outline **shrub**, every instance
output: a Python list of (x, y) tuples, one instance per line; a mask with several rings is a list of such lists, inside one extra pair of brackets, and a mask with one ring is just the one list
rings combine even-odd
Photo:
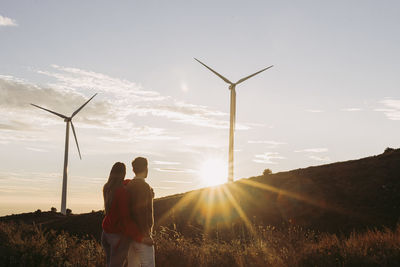
[(395, 149), (388, 147), (384, 150), (384, 153), (388, 153), (394, 151)]
[(66, 210), (66, 214), (67, 216), (72, 214), (72, 210), (68, 208)]
[(56, 213), (57, 211), (57, 210), (55, 207), (51, 207), (51, 212)]
[(272, 170), (268, 168), (263, 171), (263, 175), (266, 176), (272, 174)]

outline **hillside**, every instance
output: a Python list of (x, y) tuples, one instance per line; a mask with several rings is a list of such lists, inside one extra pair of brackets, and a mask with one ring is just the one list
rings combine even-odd
[[(400, 218), (400, 149), (388, 151), (380, 155), (361, 159), (318, 166), (244, 179), (212, 189), (203, 189), (184, 194), (158, 199), (155, 204), (158, 221), (158, 225), (175, 223), (181, 228), (190, 225), (204, 225), (208, 215), (210, 226), (238, 221), (248, 220), (254, 225), (274, 225), (278, 226), (284, 223), (294, 224), (321, 231), (338, 232), (348, 232), (354, 229), (363, 229), (367, 227), (378, 227), (383, 226), (394, 227)], [(214, 205), (205, 205), (211, 201)]]
[[(361, 159), (318, 166), (238, 180), (236, 182), (215, 187), (202, 189), (157, 199), (154, 203), (156, 230), (163, 226), (178, 230), (185, 235), (194, 235), (198, 233), (211, 232), (216, 229), (223, 233), (222, 229), (234, 228), (240, 230), (245, 234), (252, 231), (256, 225), (273, 225), (277, 227), (288, 225), (298, 225), (303, 227), (326, 232), (342, 233), (369, 228), (386, 226), (392, 228), (399, 222), (400, 214), (400, 149), (388, 151), (379, 155)], [(99, 239), (101, 230), (102, 212), (96, 212), (76, 215), (64, 216), (57, 213), (43, 212), (39, 214), (31, 213), (1, 217), (0, 221), (20, 221), (39, 224), (46, 228), (66, 231), (83, 236), (87, 234)]]

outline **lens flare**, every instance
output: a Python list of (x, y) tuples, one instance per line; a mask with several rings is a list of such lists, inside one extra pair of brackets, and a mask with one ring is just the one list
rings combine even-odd
[(208, 159), (204, 161), (201, 165), (199, 175), (203, 184), (207, 186), (213, 186), (225, 183), (227, 180), (227, 164), (221, 159), (213, 158), (215, 159)]

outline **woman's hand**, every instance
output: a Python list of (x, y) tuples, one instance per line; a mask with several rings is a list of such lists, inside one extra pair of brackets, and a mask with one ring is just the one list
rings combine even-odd
[(154, 244), (154, 242), (152, 238), (150, 237), (145, 237), (142, 239), (142, 243), (149, 246), (153, 246)]

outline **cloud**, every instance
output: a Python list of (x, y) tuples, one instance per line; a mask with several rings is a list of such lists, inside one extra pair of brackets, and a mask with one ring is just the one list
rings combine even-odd
[(300, 153), (308, 153), (308, 158), (309, 158), (316, 161), (323, 162), (327, 162), (332, 160), (327, 156), (320, 156), (310, 155), (310, 153), (323, 153), (328, 152), (328, 148), (309, 148), (307, 149), (297, 150), (293, 152)]
[(24, 147), (28, 150), (29, 150), (37, 152), (47, 152), (49, 151), (44, 149), (32, 147)]
[(195, 171), (191, 169), (187, 169), (173, 168), (153, 168), (156, 170), (162, 172), (179, 173), (195, 173)]
[[(6, 76), (0, 75), (0, 109), (16, 112), (17, 111), (30, 111), (29, 115), (42, 116), (46, 113), (46, 118), (59, 120), (59, 118), (51, 114), (44, 111), (38, 112), (39, 110), (29, 104), (33, 103), (38, 105), (68, 116), (72, 114), (77, 108), (88, 100), (88, 97), (80, 93), (73, 91), (67, 91), (59, 90), (49, 87), (44, 87), (32, 84), (17, 78), (10, 76)], [(85, 118), (87, 123), (98, 124), (103, 118), (103, 116), (111, 114), (116, 115), (109, 102), (96, 98), (79, 113), (76, 119)]]
[(156, 189), (168, 190), (177, 189), (174, 187), (167, 187), (157, 186), (153, 186), (154, 189)]
[(280, 156), (278, 152), (266, 152), (262, 154), (255, 155), (255, 159), (252, 160), (257, 163), (270, 164), (276, 164), (278, 163), (272, 160), (279, 159), (285, 159), (285, 157), (281, 156)]
[[(58, 185), (59, 179), (62, 175), (61, 173), (45, 172), (30, 172), (22, 170), (17, 171), (19, 172), (7, 171), (0, 171), (0, 188), (4, 190), (3, 193), (16, 193), (35, 194), (39, 194), (45, 192), (47, 193), (52, 192), (52, 188)], [(31, 182), (34, 181), (34, 184)]]
[(2, 130), (0, 136), (0, 144), (8, 144), (11, 142), (22, 142), (20, 141), (29, 142), (40, 142), (38, 141), (44, 142), (49, 140), (43, 136), (38, 132), (32, 132), (12, 131), (6, 131)]
[(342, 111), (353, 112), (362, 111), (362, 109), (360, 108), (344, 108), (340, 110)]
[(313, 155), (308, 157), (313, 160), (315, 160), (321, 162), (328, 162), (332, 160), (330, 158), (326, 156), (327, 157), (323, 157), (313, 156)]
[(160, 182), (170, 183), (185, 184), (189, 184), (194, 183), (189, 181), (173, 180), (164, 180), (166, 181), (162, 181)]
[(308, 109), (305, 111), (313, 113), (320, 113), (325, 112), (323, 110), (313, 109)]
[(113, 142), (131, 142), (147, 140), (147, 141), (164, 140), (176, 140), (180, 139), (180, 137), (169, 135), (165, 129), (146, 126), (140, 127), (135, 127), (128, 129), (119, 134), (117, 133), (120, 131), (116, 131), (114, 135), (110, 136), (106, 136), (100, 137), (100, 139)]
[(304, 153), (302, 152), (309, 153), (321, 153), (326, 152), (329, 150), (326, 148), (307, 148), (309, 149), (296, 150), (293, 152), (300, 153)]
[[(228, 114), (224, 112), (218, 111), (206, 106), (186, 103), (173, 98), (170, 96), (165, 96), (156, 91), (148, 90), (143, 89), (140, 85), (124, 79), (114, 78), (103, 74), (76, 68), (63, 67), (56, 65), (52, 65), (53, 71), (47, 71), (39, 70), (38, 73), (54, 78), (56, 81), (48, 85), (63, 90), (73, 91), (79, 88), (104, 93), (105, 97), (109, 97), (117, 105), (124, 110), (126, 114), (145, 116), (149, 115), (166, 118), (172, 121), (196, 126), (216, 128), (229, 128)], [(251, 126), (238, 123), (235, 129), (242, 130), (250, 129)]]
[(20, 121), (12, 120), (8, 120), (2, 119), (2, 121), (0, 121), (0, 130), (4, 130), (17, 131), (23, 130), (32, 129), (31, 124)]
[[(32, 103), (68, 116), (95, 93), (99, 93), (74, 119), (75, 128), (98, 129), (102, 131), (96, 133), (99, 139), (109, 142), (119, 142), (123, 143), (147, 140), (178, 140), (182, 133), (177, 133), (175, 128), (168, 126), (168, 130), (157, 125), (165, 125), (165, 120), (197, 127), (220, 129), (229, 129), (229, 114), (206, 106), (187, 103), (155, 91), (143, 89), (139, 84), (126, 80), (91, 71), (55, 65), (51, 65), (50, 70), (36, 70), (38, 74), (49, 76), (49, 82), (44, 85), (35, 84), (12, 76), (0, 75), (0, 111), (3, 115), (0, 119), (0, 129), (4, 132), (11, 131), (22, 131), (19, 135), (4, 134), (0, 138), (2, 144), (18, 140), (31, 141), (36, 140), (23, 133), (35, 131), (41, 132), (53, 125), (59, 125), (64, 122), (58, 117), (28, 104)], [(244, 130), (259, 126), (255, 125), (236, 123), (236, 129)], [(146, 116), (155, 117), (149, 120)]]
[[(10, 171), (0, 171), (0, 189), (4, 189), (4, 193), (9, 193), (10, 195), (21, 194), (34, 197), (35, 199), (42, 196), (53, 196), (58, 193), (61, 193), (61, 186), (60, 182), (62, 178), (62, 172), (60, 167), (60, 172), (39, 172), (20, 170), (16, 172)], [(99, 189), (106, 182), (105, 178), (82, 176), (68, 174), (68, 179), (68, 197), (71, 201), (75, 196), (85, 194), (85, 196), (91, 195)]]
[(179, 165), (182, 163), (178, 162), (174, 162), (164, 161), (158, 161), (156, 160), (152, 162), (153, 164), (160, 165)]
[(275, 141), (270, 141), (258, 140), (260, 141), (249, 140), (248, 143), (251, 144), (264, 144), (268, 145), (269, 148), (274, 148), (281, 145), (285, 145), (288, 143)]
[(378, 112), (383, 112), (388, 119), (391, 120), (400, 120), (400, 100), (398, 99), (387, 98), (379, 102), (385, 106), (385, 108), (374, 109)]
[(145, 90), (138, 84), (124, 79), (114, 78), (107, 75), (91, 71), (83, 70), (78, 68), (64, 67), (56, 65), (50, 65), (55, 71), (48, 71), (38, 70), (37, 72), (44, 75), (55, 78), (57, 82), (49, 84), (53, 87), (66, 90), (75, 90), (78, 88), (104, 93), (108, 96), (113, 96), (121, 100), (129, 100), (130, 102), (141, 101), (158, 101), (164, 99), (158, 92), (147, 90)]
[(18, 26), (17, 22), (13, 19), (0, 15), (0, 27), (3, 26)]
[[(172, 102), (154, 105), (138, 105), (133, 107), (132, 112), (136, 115), (143, 116), (150, 115), (158, 117), (163, 117), (175, 122), (198, 126), (214, 128), (223, 128), (221, 129), (229, 128), (229, 121), (220, 119), (220, 117), (226, 117), (227, 114), (219, 111), (213, 110), (205, 106), (188, 104), (181, 101), (172, 101)], [(239, 124), (237, 129), (247, 129), (250, 127), (244, 126)]]
[[(86, 102), (88, 97), (73, 90), (65, 90), (49, 87), (35, 85), (11, 76), (0, 75), (0, 110), (3, 116), (0, 119), (0, 129), (3, 133), (0, 139), (3, 143), (19, 140), (23, 141), (38, 140), (30, 135), (22, 133), (17, 135), (11, 134), (6, 134), (5, 131), (19, 131), (23, 132), (32, 131), (38, 131), (50, 125), (63, 123), (62, 119), (52, 114), (32, 106), (28, 103), (34, 103), (38, 105), (68, 116), (82, 104)], [(135, 126), (129, 119), (130, 114), (129, 110), (124, 107), (104, 99), (100, 94), (92, 100), (74, 119), (74, 123), (77, 128), (95, 128), (105, 130), (103, 140), (112, 141), (153, 140), (176, 140), (180, 138), (167, 134), (165, 129), (143, 125), (139, 127)]]

